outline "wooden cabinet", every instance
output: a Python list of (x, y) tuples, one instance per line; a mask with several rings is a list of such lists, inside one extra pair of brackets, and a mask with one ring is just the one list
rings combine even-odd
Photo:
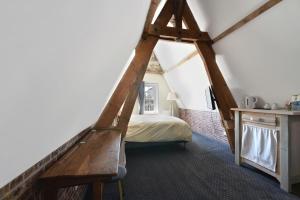
[[(274, 177), (280, 182), (280, 187), (284, 190), (290, 192), (292, 183), (300, 183), (300, 113), (299, 111), (275, 110), (247, 109), (238, 109), (231, 109), (235, 111), (235, 160), (236, 164), (246, 163), (257, 168), (258, 169), (265, 172)], [(273, 148), (277, 148), (277, 157), (276, 168), (274, 171), (268, 169), (257, 163), (247, 159), (241, 156), (243, 129), (243, 127), (248, 124), (252, 125), (250, 126), (269, 128), (277, 131), (278, 136), (277, 143), (278, 146)]]

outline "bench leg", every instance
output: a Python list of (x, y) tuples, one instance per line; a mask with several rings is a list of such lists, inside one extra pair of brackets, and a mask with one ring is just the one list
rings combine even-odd
[(92, 184), (92, 192), (93, 200), (102, 200), (103, 187), (103, 183), (101, 182), (97, 182), (99, 181), (95, 182)]
[(124, 194), (124, 189), (123, 185), (122, 180), (119, 180), (118, 183), (118, 187), (120, 200), (124, 200), (124, 196), (125, 192)]
[(48, 188), (50, 189), (45, 189), (42, 193), (42, 199), (45, 200), (56, 200), (57, 198), (57, 189), (55, 188)]

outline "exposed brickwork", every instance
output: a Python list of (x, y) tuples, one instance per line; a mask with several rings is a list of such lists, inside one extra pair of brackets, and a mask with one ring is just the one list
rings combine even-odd
[[(37, 200), (40, 199), (40, 194), (37, 188), (37, 179), (42, 172), (43, 172), (60, 157), (76, 143), (91, 129), (87, 128), (64, 144), (31, 167), (14, 179), (9, 183), (0, 189), (0, 200), (10, 200), (14, 199), (29, 200), (33, 199)], [(59, 190), (59, 199), (77, 200), (81, 199), (87, 187), (85, 186), (80, 186), (76, 187), (72, 187)]]
[(220, 116), (218, 112), (214, 111), (202, 111), (187, 109), (179, 109), (179, 117), (188, 123), (191, 127), (193, 131), (207, 136), (218, 140), (224, 143), (228, 143), (228, 141), (226, 135), (224, 135), (225, 131), (222, 125)]

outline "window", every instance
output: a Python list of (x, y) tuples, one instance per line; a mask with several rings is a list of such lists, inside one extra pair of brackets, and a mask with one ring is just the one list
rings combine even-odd
[(144, 92), (144, 113), (147, 114), (151, 114), (158, 113), (158, 91), (159, 89), (158, 84), (154, 83), (145, 83)]

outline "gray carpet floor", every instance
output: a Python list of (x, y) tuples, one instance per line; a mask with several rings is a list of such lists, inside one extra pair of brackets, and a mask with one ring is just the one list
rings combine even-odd
[[(198, 134), (193, 134), (193, 142), (187, 144), (185, 150), (182, 144), (169, 144), (131, 148), (126, 149), (128, 173), (124, 181), (126, 195), (125, 200), (226, 200), (272, 200), (300, 200), (296, 195), (286, 193), (279, 188), (279, 184), (275, 179), (248, 166), (240, 167), (234, 164), (234, 157), (227, 145)], [(118, 199), (117, 187), (113, 184), (104, 186), (104, 200), (113, 200)]]

